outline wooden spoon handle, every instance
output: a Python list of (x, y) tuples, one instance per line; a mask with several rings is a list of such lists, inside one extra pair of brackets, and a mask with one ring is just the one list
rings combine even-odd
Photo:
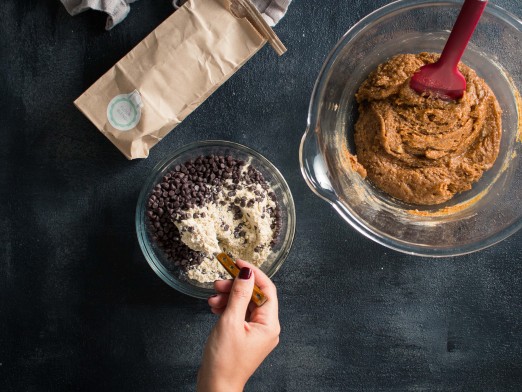
[[(235, 278), (238, 276), (240, 269), (235, 263), (232, 258), (231, 258), (225, 253), (221, 253), (216, 256), (218, 260), (229, 273)], [(253, 294), (251, 300), (258, 306), (262, 306), (267, 300), (267, 298), (258, 286), (254, 284)]]
[(254, 5), (248, 0), (231, 0), (231, 4), (236, 10), (240, 8), (241, 12), (236, 12), (231, 9), (231, 11), (237, 18), (246, 18), (262, 37), (267, 40), (275, 51), (280, 56), (286, 52), (286, 48), (279, 38), (268, 24)]

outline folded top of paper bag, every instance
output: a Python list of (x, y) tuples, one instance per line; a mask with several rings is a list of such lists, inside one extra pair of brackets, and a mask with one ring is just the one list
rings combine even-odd
[[(73, 16), (90, 9), (104, 12), (108, 15), (106, 25), (106, 30), (110, 29), (122, 21), (128, 14), (130, 10), (129, 4), (137, 0), (106, 0), (102, 1), (98, 0), (61, 0), (68, 12)], [(270, 26), (275, 26), (285, 14), (292, 0), (251, 0), (261, 13)], [(177, 8), (187, 0), (173, 0), (174, 7)]]

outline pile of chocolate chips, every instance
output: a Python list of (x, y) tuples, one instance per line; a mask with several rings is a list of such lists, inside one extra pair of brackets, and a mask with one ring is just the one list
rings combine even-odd
[[(241, 218), (241, 212), (240, 207), (251, 200), (234, 200), (235, 192), (241, 182), (248, 185), (259, 184), (263, 189), (268, 190), (269, 186), (261, 173), (250, 165), (243, 171), (246, 161), (235, 159), (231, 156), (211, 155), (198, 157), (176, 166), (164, 176), (160, 182), (155, 185), (150, 194), (147, 204), (147, 210), (148, 224), (152, 240), (174, 266), (179, 266), (184, 270), (201, 263), (204, 257), (202, 253), (192, 250), (183, 243), (178, 229), (174, 223), (188, 218), (187, 210), (210, 203), (215, 202), (220, 191), (225, 188), (228, 196), (232, 201), (231, 205), (235, 210), (236, 218)], [(274, 192), (269, 192), (268, 196), (276, 203), (276, 208), (268, 210), (273, 222), (271, 227), (274, 232), (273, 239), (271, 243), (272, 247), (277, 243), (281, 228), (281, 212)], [(256, 201), (261, 201), (261, 195), (257, 194)], [(226, 180), (231, 180), (231, 184), (226, 184)]]

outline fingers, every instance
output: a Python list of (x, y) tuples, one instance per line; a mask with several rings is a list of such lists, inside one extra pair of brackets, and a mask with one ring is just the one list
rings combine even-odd
[[(270, 294), (271, 298), (277, 295), (276, 287), (267, 275), (257, 267), (256, 267), (241, 259), (237, 259), (236, 261), (239, 268), (244, 267), (249, 267), (254, 271), (255, 275), (255, 282), (262, 291), (266, 294)], [(230, 279), (228, 280), (219, 280), (214, 282), (214, 286), (215, 290), (219, 293), (221, 292), (226, 293), (230, 292), (234, 280)]]
[(250, 302), (253, 290), (255, 276), (251, 268), (246, 266), (241, 268), (238, 277), (234, 280), (229, 294), (228, 303), (222, 316), (226, 316), (238, 322), (244, 322), (248, 306)]
[(208, 300), (208, 303), (211, 308), (224, 308), (227, 306), (229, 295), (224, 293), (220, 293), (210, 297)]
[[(252, 313), (253, 317), (253, 321), (265, 324), (278, 324), (278, 306), (277, 291), (275, 286), (268, 276), (258, 268), (239, 258), (236, 262), (239, 268), (247, 267), (254, 271), (255, 278), (255, 282), (268, 298), (267, 302), (259, 308), (251, 301), (248, 306), (248, 313)], [(214, 287), (217, 293), (216, 297), (210, 297), (209, 302), (211, 310), (214, 314), (222, 314), (227, 306), (229, 296), (228, 295), (231, 291), (235, 280), (227, 280), (214, 281)]]
[(211, 308), (211, 312), (216, 315), (220, 315), (224, 313), (225, 308)]
[(264, 324), (273, 325), (279, 325), (278, 312), (278, 306), (277, 291), (275, 286), (268, 276), (258, 268), (253, 266), (243, 260), (237, 259), (237, 266), (241, 268), (249, 266), (255, 272), (255, 282), (264, 293), (268, 299), (267, 302), (257, 309), (251, 308), (252, 314), (252, 321)]
[[(211, 312), (217, 315), (221, 315), (224, 311), (228, 303), (229, 295), (224, 293), (219, 293), (221, 294), (216, 294), (208, 298), (208, 303), (211, 308)], [(246, 315), (246, 321), (249, 321), (251, 312), (257, 308), (257, 305), (251, 301), (248, 306), (248, 309)]]
[(276, 287), (267, 275), (257, 267), (256, 267), (241, 259), (237, 259), (236, 262), (239, 268), (248, 267), (254, 271), (255, 275), (255, 282), (262, 291), (266, 294), (268, 294), (273, 297), (277, 295)]
[(229, 293), (232, 287), (233, 281), (234, 280), (231, 279), (227, 280), (223, 280), (215, 281), (214, 283), (214, 287), (217, 293)]

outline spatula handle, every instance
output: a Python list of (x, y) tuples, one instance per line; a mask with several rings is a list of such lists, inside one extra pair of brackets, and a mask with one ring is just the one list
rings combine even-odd
[(465, 0), (463, 5), (448, 39), (439, 60), (446, 63), (455, 69), (462, 56), (471, 37), (488, 2), (488, 0)]

